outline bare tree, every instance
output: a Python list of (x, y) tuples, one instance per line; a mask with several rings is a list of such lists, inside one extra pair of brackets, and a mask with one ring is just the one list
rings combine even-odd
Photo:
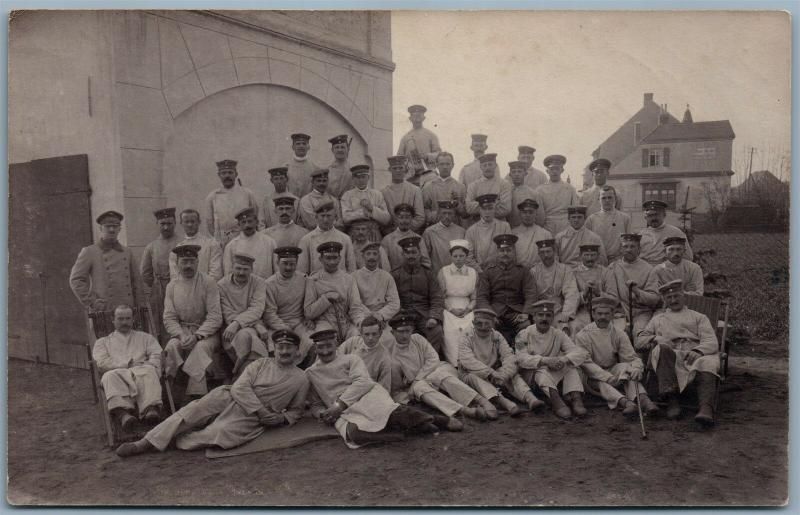
[(707, 203), (708, 207), (708, 213), (711, 220), (714, 225), (719, 226), (730, 204), (730, 187), (727, 181), (723, 181), (716, 179), (702, 182), (702, 190), (703, 196)]

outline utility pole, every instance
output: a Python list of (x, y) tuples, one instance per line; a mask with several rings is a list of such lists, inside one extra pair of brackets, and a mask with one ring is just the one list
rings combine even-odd
[(750, 183), (752, 168), (753, 157), (754, 149), (755, 148), (751, 147), (749, 162), (748, 174), (747, 181), (746, 181), (748, 185), (745, 189), (745, 195), (749, 197), (749, 189), (752, 185)]

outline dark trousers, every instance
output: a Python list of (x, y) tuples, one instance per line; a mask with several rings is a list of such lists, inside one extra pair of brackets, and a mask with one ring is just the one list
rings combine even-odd
[(514, 340), (517, 334), (518, 333), (530, 325), (530, 317), (528, 317), (524, 323), (517, 323), (514, 320), (520, 313), (508, 307), (501, 316), (500, 314), (497, 319), (496, 329), (502, 334), (511, 348), (514, 349)]
[(415, 323), (415, 332), (425, 337), (441, 357), (444, 339), (442, 324), (438, 323), (431, 329), (426, 328), (428, 318), (418, 317)]

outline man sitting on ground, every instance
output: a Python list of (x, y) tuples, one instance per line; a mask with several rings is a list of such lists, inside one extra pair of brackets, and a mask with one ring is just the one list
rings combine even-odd
[(381, 324), (375, 316), (370, 315), (363, 320), (360, 327), (360, 334), (349, 338), (340, 345), (339, 350), (340, 354), (354, 354), (361, 358), (367, 369), (372, 380), (384, 387), (387, 392), (391, 391), (392, 371), (391, 357), (389, 351), (382, 342), (382, 329)]

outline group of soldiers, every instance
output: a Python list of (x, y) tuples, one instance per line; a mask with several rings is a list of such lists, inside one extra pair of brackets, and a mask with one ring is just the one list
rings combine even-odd
[[(592, 392), (626, 415), (658, 413), (642, 383), (646, 371), (653, 373), (669, 419), (680, 417), (679, 394), (694, 382), (699, 399), (698, 424), (712, 426), (720, 356), (715, 332), (706, 316), (686, 308), (685, 295), (703, 295), (703, 275), (681, 230), (664, 222), (667, 205), (657, 200), (643, 203), (647, 227), (634, 234), (614, 188), (605, 183), (612, 163), (602, 157), (589, 164), (595, 184), (580, 195), (561, 178), (567, 158), (554, 154), (545, 159), (546, 174), (532, 167), (534, 148), (522, 145), (505, 178), (500, 178), (495, 154), (488, 154), (485, 135), (472, 135), (473, 162), (463, 167), (458, 180), (452, 177), (453, 159), (423, 125), (425, 107), (409, 107), (413, 129), (402, 139), (398, 155), (387, 158), (393, 182), (381, 191), (371, 188), (371, 166), (349, 164), (349, 136), (330, 138), (333, 164), (322, 169), (308, 159), (310, 135), (292, 134), (293, 160), (267, 172), (275, 191), (261, 202), (238, 182), (235, 160), (217, 162), (221, 187), (208, 195), (204, 219), (197, 210), (168, 208), (154, 212), (160, 235), (146, 247), (140, 262), (118, 240), (123, 214), (112, 210), (99, 215), (100, 239), (82, 250), (69, 278), (72, 289), (87, 311), (113, 311), (114, 333), (97, 340), (93, 351), (110, 411), (125, 430), (139, 422), (154, 426), (141, 440), (118, 447), (121, 457), (166, 448), (172, 441), (181, 450), (209, 446), (234, 447), (257, 437), (268, 427), (292, 425), (306, 412), (335, 427), (349, 447), (404, 438), (406, 434), (463, 429), (462, 417), (495, 421), (501, 411), (513, 416), (547, 406), (562, 419), (585, 416), (584, 391)], [(160, 378), (185, 381), (188, 403), (163, 420)], [(147, 305), (156, 316), (158, 335), (133, 330), (133, 307)], [(175, 235), (178, 222), (186, 236)]]

